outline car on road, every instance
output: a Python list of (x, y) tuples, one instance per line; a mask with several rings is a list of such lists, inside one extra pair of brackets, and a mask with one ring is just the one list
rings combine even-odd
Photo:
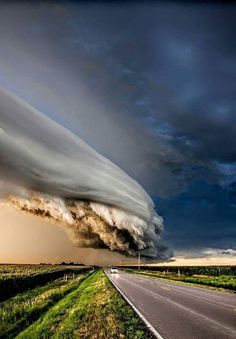
[(116, 273), (118, 273), (118, 268), (114, 266), (112, 266), (110, 270), (110, 272), (111, 274)]

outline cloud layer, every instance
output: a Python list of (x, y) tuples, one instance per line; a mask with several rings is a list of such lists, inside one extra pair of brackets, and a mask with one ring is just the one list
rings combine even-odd
[(113, 163), (99, 154), (91, 148), (78, 137), (45, 116), (17, 97), (2, 90), (0, 90), (0, 121), (1, 127), (0, 134), (1, 156), (0, 162), (1, 178), (5, 181), (1, 186), (2, 196), (10, 194), (9, 202), (25, 211), (45, 217), (55, 222), (63, 223), (69, 227), (78, 246), (84, 247), (107, 248), (129, 254), (134, 254), (139, 250), (144, 250), (143, 254), (154, 257), (159, 257), (164, 254), (165, 248), (158, 245), (160, 234), (162, 230), (162, 218), (158, 216), (154, 209), (154, 205), (151, 199), (141, 186)]
[[(97, 151), (116, 164), (137, 181), (159, 202), (161, 196), (161, 212), (164, 216), (168, 241), (176, 248), (183, 247), (194, 251), (196, 237), (198, 247), (235, 248), (236, 164), (236, 117), (235, 113), (236, 61), (235, 37), (236, 25), (236, 6), (231, 2), (208, 1), (204, 2), (130, 2), (124, 5), (120, 3), (93, 3), (85, 4), (71, 1), (49, 2), (16, 2), (12, 3), (1, 1), (0, 6), (0, 84), (79, 136)], [(196, 200), (196, 186), (200, 191)]]

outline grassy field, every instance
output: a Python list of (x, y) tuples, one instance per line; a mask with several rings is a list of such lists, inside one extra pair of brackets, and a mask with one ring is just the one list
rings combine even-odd
[(51, 273), (58, 272), (67, 271), (72, 273), (82, 269), (86, 268), (86, 266), (68, 265), (61, 265), (39, 264), (40, 265), (32, 264), (34, 265), (26, 264), (0, 264), (0, 281), (8, 280), (13, 279), (18, 279), (36, 276), (41, 275), (47, 273)]
[(0, 338), (115, 338), (150, 338), (150, 335), (142, 322), (114, 288), (101, 269), (100, 271), (82, 273), (66, 281), (62, 278), (49, 283), (45, 285), (17, 295), (5, 301), (0, 303)]
[(19, 293), (32, 289), (36, 287), (45, 285), (46, 283), (51, 282), (65, 275), (69, 276), (78, 274), (89, 270), (89, 267), (82, 266), (56, 265), (5, 265), (1, 264), (0, 267), (0, 301), (5, 300)]
[(0, 279), (6, 279), (19, 277), (24, 276), (31, 276), (40, 273), (51, 271), (56, 271), (62, 268), (62, 266), (60, 265), (43, 265), (45, 264), (39, 265), (33, 265), (27, 264), (29, 265), (13, 264), (0, 264)]
[(131, 269), (126, 270), (135, 273), (153, 277), (166, 279), (178, 281), (206, 286), (217, 288), (225, 289), (233, 291), (236, 291), (236, 276), (234, 275), (225, 275), (213, 276), (197, 274), (190, 275), (182, 274), (180, 271), (179, 273), (173, 272), (164, 271), (164, 272), (157, 271), (141, 270)]

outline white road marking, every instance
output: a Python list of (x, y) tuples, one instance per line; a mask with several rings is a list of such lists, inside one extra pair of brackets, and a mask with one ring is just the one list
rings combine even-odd
[(133, 304), (120, 289), (117, 285), (109, 276), (105, 270), (104, 271), (108, 278), (114, 286), (122, 296), (127, 302), (134, 310), (138, 315), (141, 319), (146, 325), (156, 338), (160, 339), (164, 339), (161, 335), (149, 322), (142, 314)]

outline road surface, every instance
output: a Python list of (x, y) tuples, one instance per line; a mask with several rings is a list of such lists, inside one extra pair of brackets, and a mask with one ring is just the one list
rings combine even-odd
[(184, 284), (180, 284), (176, 283), (129, 273), (121, 272), (112, 275), (106, 270), (109, 277), (118, 287), (132, 303), (161, 336), (165, 339), (223, 339), (236, 338), (236, 295), (231, 293), (216, 291)]

